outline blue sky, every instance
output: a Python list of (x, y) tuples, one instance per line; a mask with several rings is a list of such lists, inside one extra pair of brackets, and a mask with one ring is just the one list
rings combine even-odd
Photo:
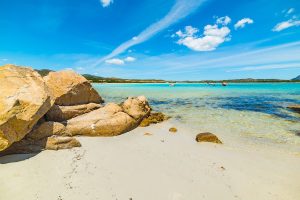
[(55, 70), (72, 69), (80, 73), (88, 73), (108, 77), (135, 78), (152, 78), (172, 80), (194, 80), (248, 78), (275, 78), (290, 79), (300, 74), (300, 0), (238, 0), (141, 0), (25, 0), (0, 0), (0, 65), (10, 63), (25, 66), (31, 66), (38, 69), (46, 68)]

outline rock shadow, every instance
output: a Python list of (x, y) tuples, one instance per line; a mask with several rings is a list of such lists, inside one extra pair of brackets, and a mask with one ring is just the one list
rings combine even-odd
[(0, 164), (6, 164), (18, 162), (26, 160), (31, 158), (32, 157), (36, 156), (39, 153), (32, 153), (28, 154), (20, 154), (8, 155), (0, 157)]

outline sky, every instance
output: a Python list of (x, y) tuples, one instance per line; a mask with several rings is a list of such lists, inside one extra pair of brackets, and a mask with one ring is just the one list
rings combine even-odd
[(83, 74), (91, 74), (105, 77), (138, 78), (144, 79), (149, 78), (171, 80), (214, 80), (244, 78), (269, 78), (290, 79), (300, 75), (300, 0), (225, 0), (87, 0), (0, 0), (0, 66), (8, 63), (23, 66), (30, 66), (37, 69), (47, 69), (58, 70), (71, 69)]

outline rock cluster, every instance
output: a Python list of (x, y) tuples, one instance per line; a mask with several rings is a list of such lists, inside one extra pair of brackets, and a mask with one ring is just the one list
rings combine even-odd
[(86, 136), (114, 136), (122, 134), (135, 128), (146, 118), (150, 115), (151, 109), (146, 98), (142, 96), (135, 98), (131, 97), (121, 104), (110, 103), (103, 105), (103, 99), (86, 79), (80, 75), (72, 71), (50, 72), (46, 77), (41, 77), (37, 72), (30, 68), (22, 67), (11, 65), (0, 66), (0, 155), (16, 153), (27, 153), (36, 152), (45, 149), (56, 150), (82, 146), (73, 136), (81, 135)]

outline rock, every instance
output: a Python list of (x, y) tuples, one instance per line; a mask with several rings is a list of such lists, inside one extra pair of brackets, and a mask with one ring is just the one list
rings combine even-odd
[(60, 122), (65, 121), (83, 114), (88, 113), (101, 107), (102, 107), (100, 104), (90, 103), (89, 104), (85, 104), (72, 106), (62, 106), (56, 105), (52, 106), (50, 110), (47, 112), (46, 117), (45, 115), (47, 121), (51, 121)]
[(199, 133), (196, 137), (196, 141), (199, 142), (210, 142), (219, 144), (223, 144), (222, 143), (218, 138), (217, 136), (211, 133), (207, 132), (205, 133)]
[(51, 136), (53, 137), (48, 137), (46, 141), (44, 149), (47, 150), (55, 150), (66, 149), (70, 149), (76, 147), (81, 147), (81, 146), (80, 142), (76, 139), (71, 137), (65, 137)]
[(119, 135), (128, 131), (136, 127), (138, 122), (133, 118), (123, 111), (119, 105), (112, 103), (110, 103), (102, 108), (95, 110), (91, 112), (71, 119), (67, 121), (66, 131), (72, 135), (96, 136), (114, 136)]
[(173, 132), (173, 133), (177, 132), (177, 128), (173, 127), (172, 126), (169, 130), (169, 132)]
[(0, 151), (5, 149), (15, 142), (20, 141), (33, 127), (44, 114), (51, 108), (52, 104), (49, 91), (42, 78), (39, 74), (30, 68), (14, 66), (15, 65), (6, 65), (1, 67), (0, 68), (0, 138)]
[(158, 112), (159, 113), (152, 113), (146, 118), (144, 118), (140, 124), (141, 127), (145, 127), (150, 125), (151, 124), (156, 124), (164, 121), (169, 119), (170, 118), (162, 113)]
[(129, 97), (122, 105), (121, 105), (124, 111), (125, 112), (136, 120), (142, 119), (150, 114), (151, 109), (146, 98), (144, 96), (140, 96), (136, 98)]
[(51, 136), (53, 137), (50, 137), (39, 140), (35, 140), (27, 139), (27, 138), (13, 144), (8, 148), (0, 153), (0, 156), (3, 156), (13, 154), (20, 154), (37, 153), (43, 150), (53, 150), (66, 149), (70, 149), (74, 147), (81, 147), (80, 143), (77, 139), (70, 137)]
[(26, 135), (26, 139), (27, 138), (34, 140), (41, 140), (41, 139), (55, 135), (62, 136), (71, 136), (67, 134), (65, 125), (61, 123), (57, 122), (53, 122), (51, 121), (49, 122), (45, 122), (41, 124), (36, 126), (31, 132)]
[(300, 113), (300, 105), (290, 105), (286, 108), (288, 108), (298, 113)]
[(92, 111), (88, 113), (71, 119), (67, 121), (66, 129), (66, 133), (71, 135), (98, 136), (114, 136), (122, 134), (131, 130), (137, 127), (144, 118), (148, 115), (151, 110), (146, 99), (146, 98), (137, 97), (139, 98), (128, 98), (121, 106), (114, 103), (110, 103), (102, 108)]
[(73, 71), (62, 71), (58, 72), (51, 72), (43, 78), (51, 91), (56, 105), (67, 106), (78, 105), (82, 104), (95, 103), (99, 104), (104, 102), (95, 89), (91, 86), (90, 82), (82, 76), (78, 74)]

